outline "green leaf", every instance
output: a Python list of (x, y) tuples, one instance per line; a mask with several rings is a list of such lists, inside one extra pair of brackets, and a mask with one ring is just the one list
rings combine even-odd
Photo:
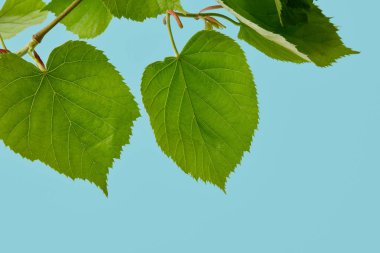
[(165, 13), (166, 11), (171, 9), (176, 10), (182, 10), (181, 3), (180, 5), (180, 0), (143, 0), (145, 1), (139, 0), (103, 0), (110, 10), (113, 15), (119, 18), (123, 17), (137, 21), (142, 21), (147, 18), (151, 18), (156, 17), (160, 14)]
[[(81, 38), (92, 38), (97, 36), (104, 32), (108, 26), (112, 18), (112, 16), (102, 0), (82, 0), (82, 2), (66, 17), (61, 21), (67, 28), (70, 31), (76, 34)], [(58, 15), (70, 5), (74, 1), (70, 0), (54, 0), (48, 4), (45, 9), (50, 11)]]
[(200, 31), (187, 44), (178, 58), (173, 57), (167, 58), (162, 62), (157, 62), (147, 67), (142, 80), (142, 89), (143, 101), (151, 122), (158, 143), (166, 155), (172, 158), (186, 173), (190, 174), (195, 178), (210, 182), (225, 190), (226, 179), (240, 161), (244, 152), (249, 150), (253, 135), (258, 123), (258, 109), (256, 91), (252, 75), (243, 52), (237, 43), (231, 39), (215, 31)]
[(337, 33), (337, 29), (313, 2), (312, 0), (282, 0), (282, 19), (278, 19), (278, 9), (274, 0), (216, 0), (239, 19), (243, 24), (239, 33), (239, 37), (271, 57), (281, 60), (290, 61), (298, 63), (303, 62), (312, 62), (321, 67), (328, 66), (335, 62), (339, 58), (348, 55), (358, 53), (346, 47)]
[(42, 22), (46, 19), (48, 13), (40, 10), (45, 6), (44, 2), (40, 0), (6, 0), (0, 12), (0, 34), (5, 38), (10, 38), (14, 36), (25, 29), (31, 26), (38, 24)]
[(0, 67), (1, 71), (0, 84), (0, 139), (14, 151), (31, 160), (39, 160), (72, 179), (85, 179), (96, 184), (107, 194), (107, 174), (115, 158), (119, 158), (122, 146), (128, 143), (133, 122), (139, 115), (138, 108), (128, 87), (124, 84), (121, 76), (108, 61), (106, 57), (102, 52), (83, 42), (75, 41), (70, 41), (54, 50), (48, 60), (46, 72), (41, 72), (32, 64), (13, 54), (5, 54), (0, 56)]

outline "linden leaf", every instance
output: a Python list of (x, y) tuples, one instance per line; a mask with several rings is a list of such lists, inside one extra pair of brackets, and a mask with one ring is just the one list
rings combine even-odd
[(40, 11), (45, 5), (43, 1), (39, 0), (6, 0), (0, 12), (0, 33), (3, 37), (8, 39), (14, 36), (25, 29), (29, 27), (43, 22), (47, 18), (48, 13), (44, 11)]
[[(70, 31), (76, 34), (81, 38), (92, 38), (97, 36), (104, 32), (108, 26), (112, 18), (112, 16), (108, 9), (102, 0), (82, 0), (82, 2), (67, 16), (61, 21), (67, 28)], [(58, 15), (68, 6), (74, 1), (71, 0), (54, 0), (48, 4), (45, 9), (50, 11)]]
[(166, 155), (172, 158), (182, 170), (191, 175), (195, 178), (210, 182), (225, 190), (226, 179), (240, 161), (245, 151), (249, 150), (253, 135), (258, 123), (258, 109), (256, 91), (252, 75), (243, 52), (237, 43), (230, 38), (214, 31), (200, 31), (187, 44), (178, 58), (173, 57), (167, 58), (162, 62), (157, 62), (147, 67), (142, 80), (142, 88), (143, 101), (149, 116), (158, 143)]
[(182, 10), (181, 3), (180, 5), (180, 0), (143, 0), (145, 1), (139, 0), (103, 0), (106, 5), (110, 10), (113, 15), (119, 18), (123, 17), (137, 21), (142, 21), (147, 18), (151, 18), (156, 17), (160, 14), (164, 13), (168, 10)]
[(39, 160), (72, 179), (85, 179), (96, 184), (107, 194), (107, 174), (115, 158), (119, 158), (123, 146), (128, 143), (133, 122), (139, 115), (138, 109), (133, 97), (120, 75), (108, 61), (106, 57), (102, 52), (83, 42), (71, 41), (55, 49), (48, 60), (46, 72), (41, 72), (32, 64), (13, 54), (4, 54), (0, 56), (0, 67), (1, 71), (0, 84), (0, 139), (14, 151), (31, 160)]
[(337, 29), (315, 4), (310, 0), (281, 0), (281, 6), (282, 18), (278, 19), (278, 8), (275, 1), (271, 0), (217, 0), (219, 3), (239, 19), (243, 24), (240, 30), (239, 37), (269, 56), (275, 59), (299, 63), (304, 62), (312, 62), (321, 67), (330, 65), (343, 56), (358, 53), (346, 47), (337, 33)]

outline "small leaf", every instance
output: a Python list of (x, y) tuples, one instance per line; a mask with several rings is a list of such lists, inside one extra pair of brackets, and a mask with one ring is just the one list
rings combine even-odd
[(31, 160), (39, 160), (72, 179), (81, 178), (94, 183), (107, 194), (107, 174), (115, 158), (119, 158), (122, 146), (128, 143), (133, 122), (139, 115), (138, 108), (128, 87), (124, 84), (121, 76), (108, 61), (102, 52), (83, 42), (71, 41), (55, 49), (48, 60), (46, 72), (41, 72), (32, 64), (13, 54), (0, 55), (0, 67), (1, 71), (0, 84), (0, 139), (14, 151)]
[(152, 18), (164, 13), (168, 10), (182, 10), (181, 3), (180, 5), (180, 0), (103, 0), (106, 5), (114, 16), (118, 18), (124, 17), (130, 19), (137, 21), (142, 21), (148, 18)]
[[(104, 32), (108, 26), (112, 18), (112, 16), (102, 0), (82, 0), (82, 2), (66, 17), (61, 21), (67, 28), (70, 31), (76, 34), (81, 38), (92, 38), (97, 36)], [(68, 6), (74, 1), (71, 0), (54, 0), (48, 4), (45, 9), (50, 11), (58, 15)]]
[(143, 101), (151, 122), (158, 143), (166, 155), (172, 158), (186, 173), (190, 174), (195, 178), (210, 182), (225, 190), (226, 179), (241, 160), (244, 152), (249, 150), (253, 134), (258, 124), (258, 109), (256, 91), (252, 75), (243, 52), (237, 43), (231, 39), (215, 31), (200, 31), (187, 44), (178, 58), (171, 57), (162, 62), (157, 62), (147, 67), (142, 80), (142, 88)]
[(278, 19), (278, 8), (275, 1), (271, 0), (216, 0), (222, 5), (243, 23), (240, 30), (239, 37), (266, 54), (271, 57), (280, 60), (290, 61), (298, 63), (303, 62), (312, 62), (321, 67), (329, 66), (338, 59), (344, 56), (358, 53), (346, 47), (337, 33), (337, 29), (315, 4), (310, 0), (281, 0), (282, 19)]
[(275, 2), (276, 7), (278, 14), (278, 15), (281, 25), (283, 25), (282, 16), (282, 4), (281, 0), (274, 0)]
[(0, 33), (3, 37), (8, 39), (14, 36), (25, 29), (29, 27), (43, 22), (47, 18), (48, 13), (44, 11), (40, 11), (45, 5), (43, 1), (39, 0), (6, 0), (0, 12)]

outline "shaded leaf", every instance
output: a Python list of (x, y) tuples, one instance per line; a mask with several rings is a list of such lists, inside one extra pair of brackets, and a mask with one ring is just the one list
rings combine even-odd
[(337, 29), (313, 2), (312, 0), (282, 0), (282, 19), (278, 19), (278, 9), (274, 0), (216, 0), (221, 4), (229, 11), (237, 17), (244, 25), (242, 25), (239, 37), (260, 50), (269, 56), (276, 59), (290, 61), (298, 63), (303, 62), (312, 62), (321, 67), (327, 66), (333, 63), (339, 58), (348, 55), (358, 53), (346, 47), (337, 33)]

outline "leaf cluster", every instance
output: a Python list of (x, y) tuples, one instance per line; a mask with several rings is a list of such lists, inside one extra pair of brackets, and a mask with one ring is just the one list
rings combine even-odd
[[(164, 14), (175, 55), (147, 66), (142, 78), (141, 93), (158, 145), (182, 170), (193, 177), (216, 185), (224, 191), (227, 178), (240, 162), (245, 152), (250, 150), (251, 142), (259, 120), (258, 100), (253, 76), (244, 53), (236, 41), (217, 30), (225, 28), (229, 24), (239, 26), (238, 37), (273, 59), (297, 63), (312, 63), (320, 67), (327, 67), (343, 56), (358, 53), (343, 44), (336, 27), (323, 13), (313, 0), (216, 0), (218, 5), (207, 7), (198, 13), (187, 13), (178, 0), (53, 0), (46, 4), (41, 0), (6, 0), (0, 11), (0, 31), (3, 48), (0, 52), (0, 139), (15, 152), (33, 161), (38, 160), (72, 179), (83, 179), (96, 184), (107, 195), (107, 175), (115, 159), (119, 158), (123, 146), (129, 143), (133, 123), (140, 115), (137, 103), (118, 71), (108, 60), (104, 53), (84, 41), (69, 41), (52, 51), (46, 65), (35, 50), (46, 34), (59, 22), (81, 39), (95, 38), (105, 31), (113, 18), (124, 18), (140, 22)], [(177, 49), (171, 27), (172, 16), (182, 28), (181, 17), (205, 21), (205, 29), (195, 34), (181, 52)], [(57, 16), (47, 27), (37, 33), (25, 47), (17, 52), (9, 52), (3, 39), (9, 39), (29, 27), (44, 22), (50, 12)], [(27, 54), (31, 56), (35, 65), (22, 58)]]

